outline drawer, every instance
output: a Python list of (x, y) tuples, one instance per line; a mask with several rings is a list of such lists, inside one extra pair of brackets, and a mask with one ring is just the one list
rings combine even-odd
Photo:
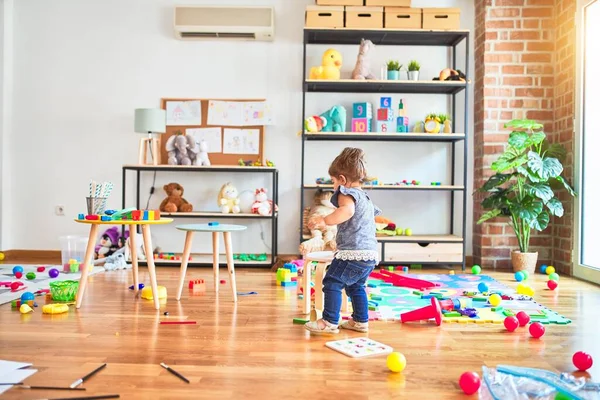
[(390, 7), (385, 7), (385, 20), (384, 24), (385, 28), (404, 29), (422, 29), (422, 9), (418, 8)]
[(346, 7), (346, 22), (345, 26), (348, 28), (359, 28), (374, 29), (383, 28), (383, 7)]
[(364, 5), (364, 1), (362, 0), (316, 0), (316, 4), (322, 6), (362, 6)]
[(423, 8), (423, 29), (440, 30), (456, 30), (460, 28), (460, 8)]
[(368, 6), (374, 6), (395, 7), (410, 7), (411, 5), (411, 0), (365, 0), (365, 5)]
[(462, 243), (413, 243), (385, 243), (385, 262), (391, 262), (462, 262), (463, 258), (462, 249)]
[(308, 6), (306, 10), (306, 18), (305, 27), (324, 28), (344, 28), (344, 7), (326, 6)]

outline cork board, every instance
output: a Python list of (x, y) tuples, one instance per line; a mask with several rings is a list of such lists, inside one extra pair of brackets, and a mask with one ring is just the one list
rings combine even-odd
[[(160, 165), (166, 165), (168, 160), (168, 155), (165, 146), (168, 139), (179, 132), (185, 135), (186, 129), (203, 128), (221, 128), (221, 140), (222, 146), (220, 152), (214, 152), (209, 148), (209, 158), (212, 165), (238, 165), (238, 160), (242, 159), (246, 161), (250, 160), (253, 162), (257, 160), (264, 164), (264, 125), (242, 126), (214, 125), (208, 125), (208, 116), (209, 100), (233, 102), (264, 102), (264, 99), (217, 99), (213, 98), (209, 99), (179, 98), (163, 98), (161, 101), (161, 108), (167, 110), (167, 102), (177, 102), (200, 101), (201, 107), (201, 124), (197, 125), (167, 125), (165, 134), (160, 135)], [(258, 130), (258, 154), (228, 154), (223, 152), (225, 149), (225, 129), (231, 129)]]

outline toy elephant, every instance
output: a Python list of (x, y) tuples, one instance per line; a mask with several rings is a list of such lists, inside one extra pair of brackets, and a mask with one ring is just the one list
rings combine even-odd
[(192, 136), (178, 135), (172, 135), (167, 141), (165, 146), (168, 153), (168, 165), (192, 165), (199, 151), (198, 145)]
[(327, 120), (327, 123), (320, 132), (346, 132), (346, 109), (340, 105), (336, 105), (320, 116), (323, 117)]

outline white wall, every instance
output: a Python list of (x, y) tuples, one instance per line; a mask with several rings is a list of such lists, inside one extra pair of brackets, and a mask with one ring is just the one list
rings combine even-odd
[[(300, 164), (300, 140), (297, 136), (301, 118), (302, 33), (304, 9), (311, 0), (262, 0), (260, 4), (276, 6), (276, 39), (274, 43), (249, 42), (184, 42), (175, 40), (172, 33), (172, 2), (167, 0), (107, 0), (100, 2), (73, 0), (22, 0), (15, 3), (13, 121), (9, 144), (12, 185), (4, 194), (13, 205), (10, 210), (13, 220), (2, 220), (5, 248), (58, 249), (58, 236), (71, 233), (85, 234), (87, 229), (72, 222), (72, 217), (85, 210), (85, 197), (89, 180), (110, 180), (116, 183), (111, 205), (119, 208), (121, 201), (121, 164), (136, 163), (138, 136), (133, 131), (133, 109), (140, 107), (157, 107), (161, 97), (244, 98), (267, 98), (275, 104), (277, 125), (267, 129), (266, 155), (276, 163), (280, 171), (279, 207), (279, 253), (296, 253), (298, 242)], [(443, 145), (356, 143), (367, 151), (371, 173), (383, 180), (419, 179), (424, 182), (434, 180), (449, 181), (448, 160)], [(444, 233), (448, 227), (447, 195), (387, 193), (373, 195), (388, 216), (417, 233)], [(159, 173), (156, 180), (157, 191), (149, 205), (156, 207), (163, 197), (161, 185), (176, 180), (186, 188), (185, 196), (198, 209), (216, 209), (216, 193), (224, 181), (231, 180), (242, 190), (269, 185), (265, 178), (258, 176)], [(392, 57), (407, 61), (414, 58), (421, 61), (423, 77), (434, 77), (446, 66), (444, 49), (407, 48), (379, 46), (373, 52), (373, 68), (378, 75), (380, 63)], [(344, 143), (308, 143), (307, 182), (326, 174), (328, 164)], [(378, 96), (337, 94), (308, 94), (307, 114), (319, 113), (336, 103), (347, 105), (360, 100), (377, 101)], [(445, 96), (405, 95), (410, 118), (414, 121), (429, 112), (446, 111)], [(247, 252), (269, 251), (260, 240), (261, 227), (265, 232), (265, 240), (270, 243), (268, 222), (251, 222), (250, 230), (237, 240), (237, 250)], [(153, 229), (156, 243), (167, 251), (181, 251), (184, 237), (169, 226)], [(462, 10), (461, 27), (473, 30), (473, 4), (467, 0), (439, 0), (435, 6), (459, 6)], [(343, 71), (348, 75), (353, 67), (358, 46), (340, 46), (345, 58)], [(318, 64), (323, 47), (310, 46), (308, 65)], [(143, 180), (142, 199), (143, 205), (153, 178), (149, 173)], [(129, 204), (134, 200), (133, 174), (128, 174)], [(54, 216), (54, 207), (59, 204), (66, 205), (66, 217)], [(194, 251), (208, 251), (208, 245), (199, 240)], [(212, 4), (216, 1), (196, 0), (179, 3)], [(413, 0), (414, 6), (431, 6), (426, 0)], [(253, 4), (257, 2), (231, 0), (225, 4)], [(467, 223), (467, 242), (470, 249), (471, 222)], [(457, 118), (462, 115), (462, 107), (458, 107)]]

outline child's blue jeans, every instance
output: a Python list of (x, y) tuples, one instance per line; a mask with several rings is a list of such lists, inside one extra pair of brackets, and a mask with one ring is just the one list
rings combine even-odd
[(350, 261), (334, 259), (327, 270), (323, 282), (324, 302), (323, 319), (335, 325), (339, 323), (342, 300), (342, 289), (345, 289), (346, 293), (351, 299), (353, 311), (352, 317), (354, 321), (363, 323), (368, 322), (369, 318), (368, 313), (368, 300), (365, 289), (365, 284), (368, 277), (376, 265), (376, 261)]

